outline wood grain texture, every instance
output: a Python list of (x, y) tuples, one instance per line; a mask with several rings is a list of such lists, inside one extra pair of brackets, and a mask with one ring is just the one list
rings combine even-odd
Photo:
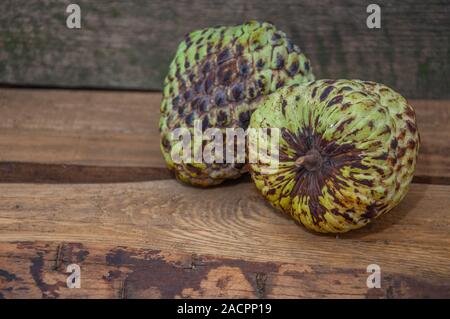
[(2, 118), (0, 125), (0, 160), (10, 162), (34, 162), (50, 164), (67, 164), (124, 167), (166, 167), (159, 148), (159, 106), (162, 94), (154, 93), (96, 91), (38, 90), (8, 89), (0, 89), (0, 114)]
[[(450, 285), (450, 223), (447, 217), (450, 204), (450, 186), (413, 184), (406, 198), (396, 209), (365, 228), (337, 237), (308, 232), (288, 217), (273, 210), (260, 196), (251, 183), (228, 183), (223, 186), (210, 189), (200, 189), (186, 186), (171, 180), (138, 183), (59, 185), (35, 184), (0, 184), (0, 242), (33, 241), (67, 242), (131, 247), (158, 250), (175, 253), (217, 256), (250, 262), (305, 265), (318, 267), (332, 277), (342, 269), (357, 269), (363, 274), (368, 264), (378, 264), (386, 274), (396, 273), (420, 281), (430, 282), (434, 285)], [(17, 250), (6, 250), (2, 252), (16, 257)], [(22, 273), (12, 272), (20, 277)]]
[[(2, 88), (0, 92), (0, 171), (0, 182), (22, 181), (27, 182), (37, 181), (64, 182), (64, 175), (67, 182), (93, 182), (138, 181), (170, 177), (166, 171), (157, 172), (156, 168), (165, 168), (165, 164), (159, 148), (159, 132), (158, 128), (161, 93), (93, 91), (78, 90), (8, 89)], [(415, 182), (450, 184), (450, 100), (411, 100), (410, 102), (416, 109), (418, 126), (421, 136), (421, 144)], [(81, 169), (79, 165), (95, 167)], [(13, 163), (17, 163), (16, 169), (12, 169)], [(28, 169), (24, 163), (30, 163)], [(32, 165), (38, 163), (47, 165)]]
[[(368, 289), (366, 285), (367, 275), (365, 268), (330, 268), (302, 263), (257, 262), (238, 259), (207, 256), (147, 249), (63, 242), (17, 242), (13, 243), (0, 243), (0, 297), (7, 298), (196, 298), (450, 298), (450, 283), (404, 275), (400, 272), (382, 272), (382, 288)], [(81, 272), (81, 287), (77, 289), (69, 289), (66, 285), (67, 275), (67, 266), (73, 263), (79, 264)]]
[(412, 0), (398, 1), (380, 0), (375, 2), (381, 6), (381, 29), (367, 29), (366, 24), (366, 7), (373, 1), (347, 0), (336, 1), (328, 0), (286, 0), (282, 1), (234, 0), (223, 2), (203, 0), (189, 1), (98, 1), (78, 0), (82, 13), (82, 29), (72, 30), (66, 27), (66, 6), (72, 1), (66, 0), (2, 0), (0, 4), (0, 83), (18, 85), (152, 89), (161, 89), (163, 80), (178, 43), (184, 34), (193, 30), (219, 24), (226, 25), (239, 24), (250, 19), (269, 20), (290, 36), (307, 54), (318, 78), (357, 78), (381, 82), (391, 86), (409, 98), (450, 98), (449, 84), (450, 72), (450, 25), (448, 21), (450, 7), (447, 0), (432, 0), (428, 1)]

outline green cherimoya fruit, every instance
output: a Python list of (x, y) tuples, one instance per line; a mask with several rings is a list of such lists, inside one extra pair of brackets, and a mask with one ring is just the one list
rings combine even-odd
[[(268, 96), (251, 116), (250, 128), (278, 128), (279, 143), (276, 166), (263, 163), (259, 159), (250, 164), (250, 171), (257, 188), (274, 207), (289, 214), (308, 228), (320, 232), (344, 232), (361, 227), (395, 207), (407, 193), (415, 169), (419, 146), (419, 137), (414, 110), (403, 97), (385, 85), (359, 80), (320, 80), (301, 86), (287, 86)], [(259, 143), (270, 143), (268, 138)], [(250, 148), (252, 153), (257, 148)]]
[[(217, 184), (228, 178), (236, 178), (246, 171), (244, 163), (216, 163), (174, 161), (172, 154), (175, 150), (172, 132), (178, 128), (187, 128), (193, 135), (195, 123), (201, 123), (202, 132), (209, 128), (219, 128), (225, 136), (225, 128), (247, 128), (251, 114), (258, 104), (253, 102), (285, 85), (306, 82), (314, 79), (308, 59), (301, 53), (300, 49), (289, 40), (284, 33), (276, 29), (272, 24), (251, 21), (245, 24), (229, 27), (216, 27), (195, 31), (187, 35), (179, 45), (176, 55), (170, 66), (169, 72), (165, 80), (161, 110), (160, 128), (161, 138), (161, 149), (169, 169), (175, 172), (177, 178), (192, 185), (207, 186)], [(201, 153), (209, 141), (201, 143), (191, 144), (193, 157)]]

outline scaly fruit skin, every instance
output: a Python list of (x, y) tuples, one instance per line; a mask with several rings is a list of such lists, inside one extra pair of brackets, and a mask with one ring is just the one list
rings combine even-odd
[[(242, 25), (230, 27), (216, 27), (195, 31), (187, 35), (180, 44), (165, 81), (161, 110), (160, 128), (161, 136), (161, 149), (169, 169), (173, 171), (178, 179), (197, 186), (207, 186), (221, 183), (225, 179), (238, 177), (245, 171), (244, 164), (207, 163), (175, 163), (171, 155), (172, 147), (171, 134), (175, 128), (187, 128), (194, 135), (194, 120), (201, 120), (203, 131), (209, 128), (220, 128), (225, 136), (225, 128), (247, 128), (252, 111), (257, 107), (257, 103), (251, 103), (285, 85), (306, 82), (314, 79), (308, 59), (301, 53), (299, 48), (290, 41), (283, 32), (279, 31), (271, 24), (251, 21)], [(208, 143), (197, 143), (193, 145), (192, 154), (200, 153)]]
[(250, 124), (251, 128), (280, 128), (279, 166), (271, 168), (261, 163), (251, 163), (251, 175), (259, 191), (274, 207), (287, 213), (313, 231), (337, 233), (359, 228), (395, 207), (407, 193), (415, 169), (419, 146), (419, 137), (414, 110), (403, 97), (385, 85), (359, 80), (319, 80), (303, 86), (287, 86), (268, 96), (259, 108), (253, 113)]

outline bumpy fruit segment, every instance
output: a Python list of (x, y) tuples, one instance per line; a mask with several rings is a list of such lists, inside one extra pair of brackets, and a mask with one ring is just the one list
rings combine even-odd
[[(278, 30), (271, 24), (251, 21), (242, 25), (230, 27), (216, 27), (195, 31), (187, 35), (180, 44), (165, 81), (161, 111), (160, 127), (162, 152), (169, 168), (174, 171), (177, 178), (191, 184), (205, 186), (217, 184), (228, 178), (237, 178), (245, 171), (243, 163), (205, 163), (187, 162), (175, 163), (171, 155), (172, 151), (179, 151), (175, 149), (171, 133), (178, 128), (186, 128), (194, 135), (194, 123), (201, 123), (201, 132), (209, 128), (220, 128), (226, 141), (225, 128), (247, 128), (252, 113), (261, 97), (268, 94), (285, 85), (310, 81), (314, 78), (307, 58), (301, 53), (300, 49), (289, 40), (284, 33)], [(198, 159), (209, 142), (192, 142), (192, 156)]]
[(400, 202), (406, 194), (415, 169), (419, 146), (419, 137), (414, 110), (403, 97), (385, 85), (359, 80), (319, 80), (303, 86), (294, 85), (285, 87), (267, 97), (252, 116), (250, 124), (252, 128), (280, 128), (279, 165), (270, 166), (259, 161), (251, 164), (251, 173), (256, 186), (265, 198), (275, 207), (289, 214), (308, 228), (320, 232), (344, 232), (361, 227), (390, 210)]

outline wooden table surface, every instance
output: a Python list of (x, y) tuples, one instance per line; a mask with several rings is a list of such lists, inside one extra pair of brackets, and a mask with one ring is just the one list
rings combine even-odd
[[(116, 91), (25, 89), (2, 88), (0, 96), (0, 298), (73, 298), (137, 298), (144, 297), (219, 298), (223, 297), (298, 298), (322, 297), (333, 298), (369, 298), (450, 297), (450, 100), (410, 100), (416, 109), (422, 143), (416, 175), (409, 193), (397, 208), (365, 228), (338, 236), (315, 234), (275, 211), (260, 197), (248, 177), (209, 189), (200, 189), (180, 184), (168, 173), (159, 150), (158, 126), (160, 93)], [(68, 289), (66, 267), (73, 262), (81, 267), (81, 289)], [(372, 263), (381, 267), (381, 288), (367, 289), (367, 267)]]

